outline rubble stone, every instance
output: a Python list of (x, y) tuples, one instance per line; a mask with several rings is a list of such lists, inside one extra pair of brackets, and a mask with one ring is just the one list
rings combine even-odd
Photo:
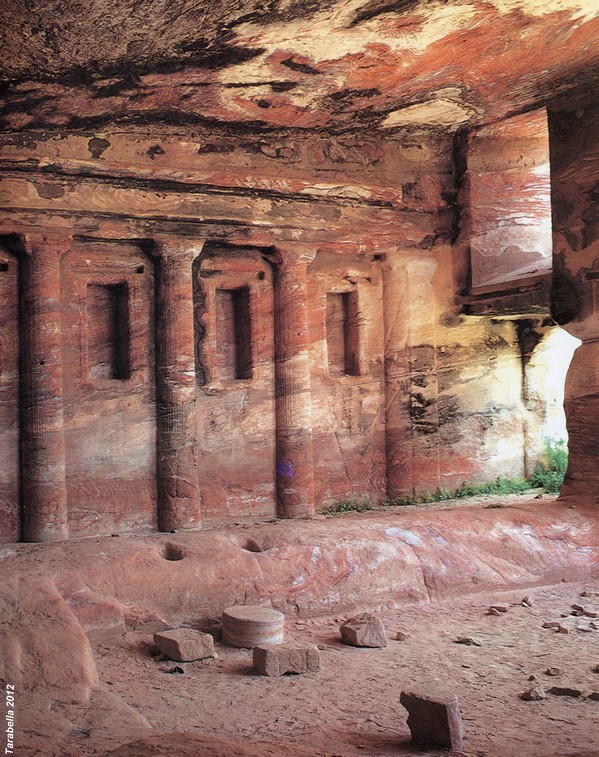
[(408, 691), (401, 691), (400, 702), (408, 711), (407, 724), (411, 733), (411, 739), (414, 744), (445, 747), (460, 751), (463, 747), (463, 728), (457, 696), (437, 697), (418, 692)]
[(548, 689), (548, 693), (558, 696), (565, 696), (578, 697), (582, 695), (582, 691), (576, 688), (555, 686)]
[(385, 647), (387, 643), (384, 626), (381, 620), (375, 616), (365, 612), (364, 614), (351, 618), (343, 623), (340, 628), (341, 638), (344, 643), (354, 646), (363, 647), (376, 648)]
[(168, 658), (175, 661), (184, 662), (213, 657), (215, 653), (213, 637), (209, 634), (202, 633), (193, 629), (185, 628), (179, 628), (153, 634), (153, 639), (160, 652)]
[(520, 694), (520, 698), (525, 701), (537, 701), (542, 700), (547, 698), (543, 686), (539, 685), (534, 687), (527, 690)]
[(274, 677), (290, 673), (301, 674), (311, 672), (317, 672), (320, 668), (320, 654), (317, 646), (309, 643), (283, 643), (285, 644), (255, 646), (253, 650), (253, 664), (255, 671), (261, 675)]

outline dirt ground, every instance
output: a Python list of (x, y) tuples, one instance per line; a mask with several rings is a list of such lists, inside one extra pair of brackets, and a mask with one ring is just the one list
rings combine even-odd
[[(447, 505), (359, 515), (349, 514), (332, 520), (239, 527), (226, 532), (177, 534), (176, 540), (190, 556), (177, 562), (161, 556), (168, 534), (134, 539), (102, 539), (55, 546), (21, 545), (5, 551), (4, 566), (9, 573), (3, 606), (20, 636), (0, 635), (0, 643), (21, 643), (7, 657), (22, 667), (29, 683), (16, 693), (15, 754), (45, 757), (147, 757), (154, 754), (175, 757), (353, 757), (444, 754), (444, 750), (417, 750), (412, 745), (400, 693), (411, 689), (458, 696), (465, 732), (464, 755), (483, 757), (599, 757), (599, 693), (599, 637), (599, 579), (569, 580), (574, 576), (598, 576), (594, 512), (561, 506), (550, 497), (535, 506), (521, 498), (502, 498), (502, 509), (490, 509), (486, 498), (463, 503), (448, 516)], [(376, 613), (386, 625), (387, 647), (363, 650), (340, 643), (339, 624), (356, 612), (324, 616), (286, 612), (286, 641), (308, 641), (320, 646), (320, 672), (271, 678), (254, 674), (251, 651), (217, 644), (217, 658), (183, 664), (159, 659), (152, 635), (166, 624), (146, 607), (133, 625), (119, 621), (123, 597), (159, 598), (161, 607), (195, 606), (198, 587), (219, 587), (224, 596), (242, 570), (270, 570), (271, 581), (281, 574), (293, 589), (303, 552), (312, 555), (316, 543), (329, 555), (322, 533), (334, 541), (357, 543), (362, 533), (369, 560), (350, 576), (330, 558), (327, 569), (306, 582), (314, 603), (331, 581), (339, 581), (352, 603), (358, 595), (347, 586), (355, 579), (366, 611), (382, 595), (373, 574), (383, 571), (379, 579), (392, 583), (391, 569), (409, 572), (390, 536), (378, 536), (381, 526), (395, 537), (424, 540), (414, 564), (424, 566), (437, 591), (406, 594), (408, 604), (379, 607)], [(489, 590), (487, 583), (463, 597), (470, 559), (472, 575), (492, 576), (501, 587), (522, 581), (518, 588)], [(210, 583), (203, 572), (213, 553), (226, 562), (224, 583)], [(541, 701), (523, 701), (519, 694), (541, 684), (547, 693)], [(556, 585), (532, 587), (531, 581), (560, 573), (567, 578)], [(267, 549), (269, 540), (294, 536), (299, 546)], [(579, 690), (579, 696), (548, 693), (554, 686)], [(247, 550), (248, 533), (262, 543), (264, 551)], [(487, 612), (492, 604), (508, 605), (508, 611), (495, 616)], [(490, 572), (479, 571), (483, 558), (473, 549), (484, 549)], [(572, 605), (582, 605), (590, 614), (574, 616)], [(474, 639), (478, 645), (455, 643), (459, 636)], [(562, 625), (562, 632), (542, 625), (551, 621)], [(61, 692), (48, 687), (49, 679), (61, 683)], [(531, 597), (531, 607), (521, 604), (525, 596)], [(520, 541), (528, 550), (513, 552)]]
[[(100, 755), (116, 750), (115, 755), (283, 755), (412, 755), (405, 711), (399, 703), (400, 691), (414, 687), (458, 694), (465, 731), (464, 754), (485, 757), (554, 757), (558, 755), (599, 754), (599, 702), (587, 696), (599, 690), (599, 632), (590, 618), (571, 616), (572, 603), (599, 610), (599, 582), (567, 584), (530, 591), (533, 607), (521, 606), (522, 593), (504, 592), (434, 605), (408, 607), (382, 614), (389, 641), (385, 649), (359, 649), (340, 644), (338, 630), (341, 617), (288, 622), (286, 640), (311, 641), (321, 646), (321, 672), (270, 678), (253, 674), (250, 651), (218, 645), (218, 658), (190, 663), (156, 662), (150, 629), (92, 644), (102, 686), (88, 708), (66, 704), (54, 705), (52, 715), (72, 721), (72, 729), (59, 743), (31, 744), (29, 754)], [(542, 701), (522, 701), (518, 694), (537, 684), (580, 689), (581, 697), (549, 695)], [(51, 727), (40, 712), (27, 730), (32, 738)], [(509, 611), (499, 616), (487, 615), (489, 604), (510, 604)], [(544, 621), (559, 621), (569, 634), (542, 627)], [(454, 643), (460, 636), (474, 637), (481, 646)], [(116, 747), (152, 734), (151, 738), (135, 746)], [(559, 667), (561, 674), (549, 677), (544, 671)], [(399, 631), (408, 635), (404, 641), (393, 640)], [(167, 672), (178, 665), (184, 673)]]

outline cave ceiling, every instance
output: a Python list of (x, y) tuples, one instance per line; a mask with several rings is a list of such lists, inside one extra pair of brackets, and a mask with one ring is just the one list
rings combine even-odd
[(578, 93), (599, 90), (599, 0), (278, 0), (5, 0), (0, 11), (1, 121), (2, 130), (98, 128), (107, 124), (212, 126), (228, 129), (268, 131), (295, 130), (346, 131), (380, 128), (388, 133), (425, 126), (446, 129), (493, 120)]

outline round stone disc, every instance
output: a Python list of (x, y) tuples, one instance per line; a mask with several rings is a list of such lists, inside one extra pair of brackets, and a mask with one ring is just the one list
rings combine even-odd
[(247, 606), (240, 605), (227, 608), (223, 612), (223, 638), (225, 642), (235, 647), (252, 648), (257, 645), (268, 644), (281, 644), (284, 639), (284, 614), (271, 608), (256, 606)]

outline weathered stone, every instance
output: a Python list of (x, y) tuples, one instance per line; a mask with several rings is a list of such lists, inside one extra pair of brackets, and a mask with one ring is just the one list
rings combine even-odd
[(311, 672), (317, 672), (320, 668), (320, 655), (317, 645), (306, 643), (285, 643), (274, 645), (255, 646), (253, 650), (253, 667), (261, 675), (274, 677), (290, 673), (299, 674)]
[(507, 613), (509, 610), (509, 605), (491, 605), (489, 608), (489, 612), (495, 614), (495, 613), (500, 614)]
[(582, 695), (582, 691), (579, 689), (571, 687), (562, 687), (554, 686), (547, 690), (548, 693), (558, 696), (563, 696), (578, 697)]
[(341, 640), (346, 644), (359, 647), (379, 648), (387, 645), (386, 635), (384, 626), (381, 620), (372, 614), (364, 613), (364, 614), (351, 618), (343, 623), (340, 628)]
[(541, 700), (546, 699), (546, 693), (543, 686), (539, 685), (527, 690), (526, 690), (520, 694), (520, 698), (525, 701), (537, 701)]
[(545, 674), (549, 676), (558, 676), (562, 674), (562, 670), (560, 668), (556, 667), (551, 667), (545, 670)]
[(459, 637), (454, 640), (455, 643), (462, 644), (468, 646), (475, 646), (479, 647), (483, 644), (478, 640), (472, 637)]
[(464, 736), (457, 696), (437, 697), (413, 691), (401, 691), (400, 702), (408, 711), (407, 723), (411, 733), (411, 739), (414, 744), (445, 747), (458, 751), (462, 749)]
[(202, 633), (193, 629), (185, 628), (180, 628), (153, 634), (154, 642), (162, 654), (173, 661), (186, 662), (213, 657), (215, 653), (213, 637), (209, 634)]
[(223, 611), (223, 640), (233, 646), (243, 648), (252, 648), (257, 645), (272, 644), (281, 644), (284, 639), (284, 624), (285, 618), (284, 614), (271, 608), (256, 606), (247, 606), (240, 605), (230, 607)]

